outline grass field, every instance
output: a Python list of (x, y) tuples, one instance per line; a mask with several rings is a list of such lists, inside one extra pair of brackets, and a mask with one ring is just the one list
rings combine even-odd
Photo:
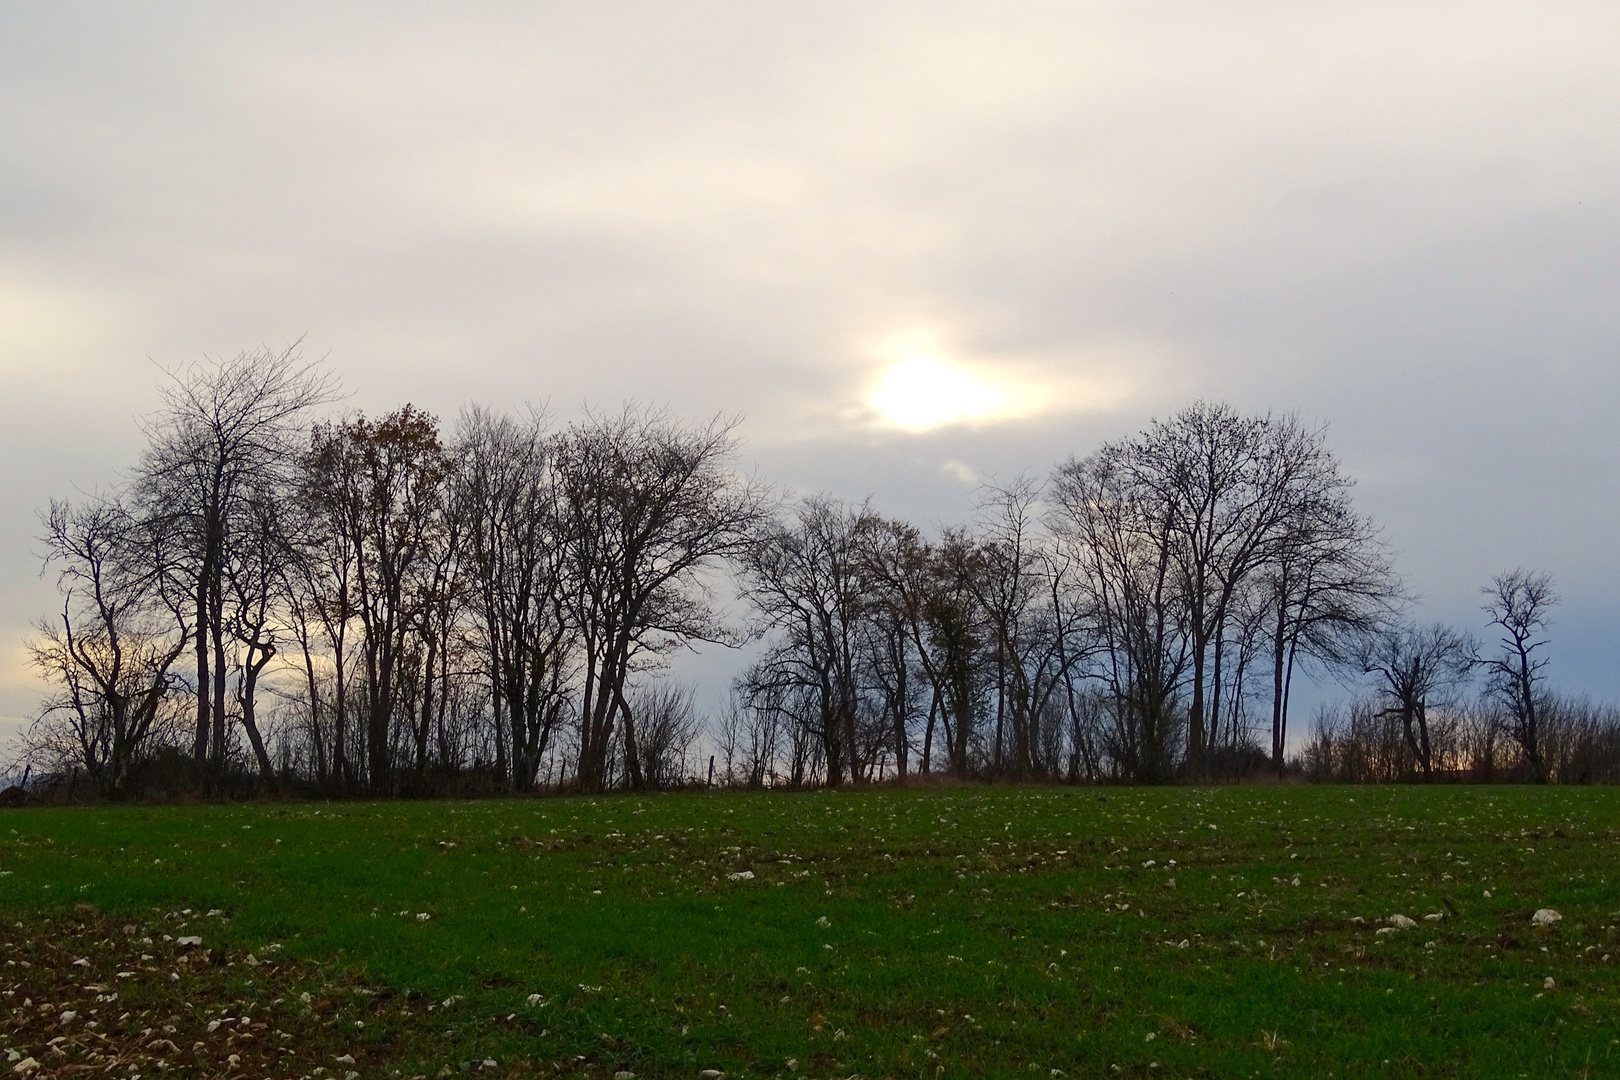
[[(39, 1063), (31, 1075), (324, 1076), (594, 1075), (772, 1077), (1619, 1076), (1620, 789), (1290, 788), (1192, 789), (981, 788), (466, 802), (21, 810), (0, 813), (0, 941), (4, 941), (2, 1050)], [(1546, 906), (1564, 918), (1539, 929), (1530, 918)], [(1391, 930), (1396, 913), (1417, 925)]]

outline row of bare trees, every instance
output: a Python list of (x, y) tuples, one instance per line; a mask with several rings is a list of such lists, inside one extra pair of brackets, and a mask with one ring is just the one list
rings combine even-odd
[(1582, 697), (1548, 693), (1540, 700), (1537, 757), (1532, 763), (1514, 732), (1517, 723), (1502, 701), (1491, 694), (1430, 707), (1427, 711), (1428, 770), (1412, 746), (1398, 714), (1377, 707), (1377, 701), (1363, 697), (1319, 712), (1297, 760), (1305, 778), (1325, 782), (1367, 783), (1398, 782), (1417, 779), (1474, 782), (1620, 783), (1620, 709)]
[[(1371, 678), (1370, 693), (1342, 710), (1326, 710), (1318, 716), (1301, 762), (1309, 775), (1354, 781), (1437, 777), (1579, 782), (1620, 777), (1620, 757), (1604, 757), (1620, 747), (1620, 716), (1613, 709), (1555, 693), (1546, 676), (1549, 617), (1558, 600), (1549, 575), (1520, 569), (1500, 574), (1484, 588), (1483, 612), (1497, 640), (1494, 649), (1445, 624), (1390, 623), (1358, 638), (1353, 667)], [(1478, 684), (1479, 697), (1468, 699)]]
[(736, 777), (757, 784), (776, 774), (795, 784), (820, 771), (830, 783), (941, 768), (959, 777), (1126, 779), (1147, 782), (1218, 775), (1255, 764), (1257, 735), (1263, 728), (1274, 767), (1283, 766), (1293, 679), (1302, 666), (1346, 667), (1360, 641), (1388, 622), (1404, 599), (1377, 530), (1350, 505), (1350, 485), (1318, 430), (1285, 416), (1244, 417), (1225, 406), (1197, 404), (1139, 434), (1060, 465), (1043, 483), (1029, 478), (986, 488), (976, 521), (928, 541), (910, 524), (885, 519), (870, 508), (820, 496), (805, 500), (747, 550), (740, 577), (769, 647), (739, 680), (733, 712), (722, 725), (721, 750)]
[[(46, 517), (46, 561), (58, 573), (64, 601), (59, 617), (42, 622), (32, 646), (35, 664), (57, 688), (28, 737), (32, 756), (77, 766), (107, 795), (127, 793), (140, 766), (166, 755), (184, 784), (225, 785), (242, 742), (258, 783), (269, 789), (294, 776), (330, 792), (406, 793), (435, 790), (445, 776), (479, 769), (494, 789), (531, 788), (548, 760), (560, 778), (559, 737), (566, 739), (570, 782), (593, 791), (622, 778), (634, 786), (665, 780), (668, 764), (644, 751), (632, 684), (670, 652), (697, 640), (730, 641), (732, 635), (710, 601), (711, 575), (743, 550), (765, 513), (763, 489), (736, 473), (731, 424), (684, 425), (655, 409), (629, 408), (550, 432), (539, 416), (516, 418), (470, 408), (447, 438), (432, 418), (409, 405), (385, 416), (315, 421), (314, 411), (334, 398), (329, 379), (290, 352), (257, 353), (176, 373), (148, 433), (148, 449), (126, 486), (105, 496), (52, 506)], [(656, 754), (683, 753), (693, 740), (690, 702), (648, 694)], [(277, 723), (273, 741), (265, 727), (267, 701)]]
[[(411, 405), (379, 417), (321, 414), (337, 399), (331, 378), (287, 349), (174, 372), (129, 481), (105, 495), (52, 505), (45, 517), (46, 564), (58, 574), (63, 606), (30, 643), (36, 666), (56, 688), (27, 737), (27, 753), (47, 771), (70, 769), (114, 797), (153, 781), (205, 790), (293, 785), (330, 793), (416, 794), (472, 784), (486, 790), (670, 786), (700, 772), (694, 760), (706, 740), (723, 781), (754, 786), (840, 784), (939, 772), (958, 778), (1170, 781), (1285, 769), (1295, 677), (1334, 675), (1368, 692), (1344, 717), (1319, 720), (1304, 762), (1314, 775), (1433, 775), (1456, 767), (1457, 700), (1484, 673), (1492, 736), (1513, 754), (1488, 760), (1536, 779), (1565, 779), (1570, 706), (1546, 687), (1545, 629), (1555, 597), (1546, 575), (1507, 573), (1486, 591), (1501, 648), (1486, 654), (1464, 633), (1405, 620), (1406, 596), (1377, 527), (1351, 504), (1351, 485), (1318, 427), (1201, 402), (1036, 477), (986, 487), (972, 521), (932, 532), (827, 495), (784, 501), (739, 472), (732, 423), (685, 424), (656, 409), (629, 407), (554, 429), (541, 417), (467, 408), (450, 431)], [(673, 653), (701, 642), (738, 646), (758, 641), (723, 714), (707, 726), (689, 690), (657, 677)], [(1396, 749), (1362, 747), (1375, 730)]]

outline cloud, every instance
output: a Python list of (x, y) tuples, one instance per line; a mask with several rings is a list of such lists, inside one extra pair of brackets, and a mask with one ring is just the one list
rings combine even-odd
[[(1258, 4), (1209, 6), (816, 4), (652, 4), (442, 11), (374, 6), (7, 8), (0, 21), (0, 306), (7, 461), (0, 543), (13, 625), (53, 606), (49, 584), (32, 577), (33, 510), (47, 498), (106, 483), (134, 456), (137, 416), (155, 406), (153, 365), (306, 338), (310, 355), (328, 355), (365, 410), (411, 401), (449, 417), (467, 400), (550, 403), (558, 416), (628, 396), (669, 402), (684, 416), (745, 413), (744, 435), (765, 472), (797, 488), (864, 495), (925, 522), (959, 515), (968, 496), (939, 462), (968, 462), (984, 476), (1040, 469), (1200, 396), (1333, 420), (1332, 436), (1435, 613), (1472, 620), (1474, 585), (1505, 565), (1548, 565), (1571, 598), (1568, 625), (1600, 626), (1620, 587), (1604, 541), (1620, 526), (1613, 462), (1620, 235), (1620, 91), (1609, 56), (1620, 18), (1611, 4)], [(887, 372), (924, 358), (919, 384), (955, 382), (952, 423), (884, 423)], [(1583, 686), (1620, 692), (1620, 674), (1582, 660)], [(897, 356), (883, 346), (923, 327), (932, 349)], [(25, 714), (33, 704), (7, 689), (0, 710)]]

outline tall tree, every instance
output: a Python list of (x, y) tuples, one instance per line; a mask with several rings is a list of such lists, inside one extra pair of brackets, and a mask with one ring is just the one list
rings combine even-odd
[(394, 783), (391, 735), (400, 714), (400, 693), (414, 633), (419, 630), (429, 597), (423, 586), (444, 539), (442, 515), (446, 482), (451, 466), (432, 417), (408, 405), (373, 422), (362, 416), (317, 428), (307, 464), (313, 475), (305, 483), (335, 531), (345, 536), (344, 546), (353, 553), (354, 612), (363, 632), (359, 655), (363, 671), (366, 765), (372, 792), (391, 792)]
[(1271, 722), (1272, 766), (1282, 775), (1288, 735), (1289, 707), (1295, 671), (1303, 661), (1336, 668), (1352, 663), (1355, 643), (1392, 618), (1406, 595), (1377, 527), (1351, 507), (1347, 492), (1342, 490), (1299, 503), (1285, 539), (1260, 575), (1261, 600), (1269, 609), (1268, 631), (1272, 653)]
[(768, 525), (751, 544), (743, 563), (745, 593), (758, 615), (763, 630), (777, 634), (774, 643), (751, 671), (746, 689), (755, 698), (766, 692), (798, 691), (816, 703), (816, 729), (826, 756), (829, 783), (835, 786), (862, 775), (857, 736), (857, 713), (861, 691), (862, 644), (866, 621), (876, 605), (867, 549), (869, 536), (878, 522), (865, 506), (853, 507), (825, 497), (810, 497), (799, 505), (791, 522)]
[(252, 495), (282, 485), (285, 471), (297, 458), (298, 425), (311, 409), (332, 399), (335, 382), (316, 365), (302, 361), (295, 345), (279, 352), (266, 349), (242, 354), (230, 360), (206, 361), (169, 372), (160, 413), (147, 428), (148, 446), (136, 474), (136, 493), (143, 516), (166, 521), (161, 533), (176, 549), (163, 562), (191, 594), (195, 668), (196, 720), (193, 757), (200, 770), (211, 759), (216, 771), (223, 765), (229, 644), (225, 567), (242, 530), (253, 527), (245, 508)]
[(914, 656), (928, 701), (923, 739), (917, 758), (918, 770), (926, 775), (931, 771), (934, 733), (942, 701), (942, 668), (930, 646), (926, 608), (929, 603), (932, 551), (915, 527), (905, 522), (874, 517), (865, 545), (866, 567), (880, 628), (876, 636), (884, 653), (885, 671), (879, 677), (894, 732), (897, 771), (902, 780), (907, 774), (911, 748), (908, 727), (913, 712), (918, 711), (910, 693), (911, 660)]
[(1535, 783), (1546, 783), (1547, 773), (1541, 747), (1542, 709), (1544, 671), (1549, 658), (1538, 653), (1548, 644), (1544, 635), (1550, 624), (1550, 609), (1558, 603), (1550, 574), (1517, 569), (1500, 574), (1481, 590), (1488, 599), (1483, 608), (1491, 625), (1501, 630), (1499, 650), (1495, 656), (1479, 658), (1486, 672), (1488, 689), (1505, 706), (1508, 716), (1507, 733), (1518, 745)]
[(519, 791), (535, 785), (539, 767), (569, 707), (577, 658), (578, 629), (570, 619), (567, 553), (559, 521), (552, 443), (538, 415), (521, 422), (477, 407), (463, 414), (454, 449), (457, 464), (453, 495), (464, 523), (464, 536), (472, 573), (471, 601), (477, 624), (473, 634), (490, 687), (497, 756), (502, 772)]
[(965, 529), (947, 529), (932, 551), (924, 610), (929, 644), (940, 679), (940, 710), (950, 771), (959, 778), (968, 778), (973, 768), (971, 753), (976, 741), (980, 740), (987, 710), (986, 661), (990, 633), (975, 582), (981, 571), (978, 545)]
[(237, 708), (236, 715), (246, 735), (265, 788), (275, 790), (276, 777), (258, 720), (257, 703), (261, 678), (277, 654), (283, 628), (286, 572), (292, 553), (292, 542), (285, 528), (286, 490), (271, 490), (246, 501), (232, 546), (227, 550), (223, 573), (226, 602), (222, 607), (223, 624), (232, 646), (230, 653), (235, 671), (234, 697)]
[(352, 674), (358, 552), (335, 493), (353, 488), (359, 479), (349, 474), (360, 465), (356, 455), (342, 453), (337, 428), (317, 426), (300, 461), (300, 485), (287, 513), (297, 513), (299, 522), (288, 531), (295, 540), (283, 575), (288, 625), (299, 644), (307, 699), (311, 757), (318, 784), (336, 791), (348, 790), (356, 781), (348, 748), (351, 737), (349, 725)]
[(570, 428), (555, 445), (559, 516), (572, 585), (570, 614), (581, 635), (583, 660), (578, 781), (586, 791), (603, 787), (616, 725), (631, 787), (643, 787), (633, 713), (624, 690), (635, 668), (695, 641), (736, 642), (738, 637), (721, 622), (708, 597), (705, 576), (722, 562), (742, 555), (763, 514), (763, 489), (734, 472), (734, 423), (717, 419), (697, 428), (681, 424), (660, 410), (627, 406), (615, 416), (596, 416)]
[(1136, 448), (1111, 442), (1084, 459), (1072, 459), (1055, 471), (1051, 486), (1053, 528), (1074, 568), (1078, 600), (1097, 642), (1089, 673), (1106, 688), (1111, 727), (1107, 743), (1116, 768), (1127, 778), (1152, 784), (1169, 780), (1174, 770), (1178, 704), (1186, 687), (1193, 644), (1190, 606), (1176, 562), (1176, 522), (1183, 513), (1175, 503), (1176, 493), (1146, 482), (1135, 465)]

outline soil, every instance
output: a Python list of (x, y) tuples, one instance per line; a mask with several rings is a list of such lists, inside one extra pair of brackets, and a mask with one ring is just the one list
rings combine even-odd
[(209, 946), (210, 931), (218, 933), (224, 913), (162, 912), (142, 921), (118, 921), (84, 904), (69, 915), (0, 927), (0, 1074), (35, 1079), (100, 1075), (133, 1080), (136, 1076), (343, 1078), (378, 1073), (383, 1065), (406, 1056), (403, 1046), (362, 1038), (366, 1016), (386, 1012), (408, 1017), (410, 1005), (362, 986), (330, 986), (312, 964), (282, 960), (277, 948), (238, 954)]

